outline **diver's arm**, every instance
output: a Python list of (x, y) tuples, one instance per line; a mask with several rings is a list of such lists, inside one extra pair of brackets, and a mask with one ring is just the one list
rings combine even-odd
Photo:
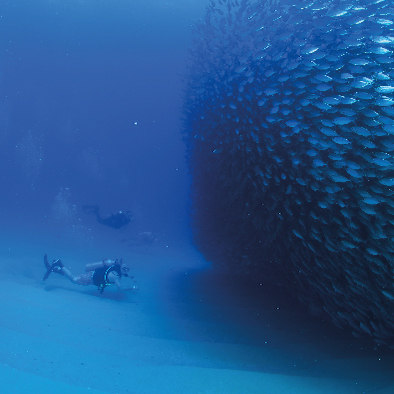
[(110, 274), (112, 274), (111, 281), (116, 285), (119, 290), (123, 290), (122, 287), (119, 276), (113, 273)]
[(120, 278), (118, 275), (113, 272), (110, 272), (107, 277), (109, 282), (113, 283), (117, 286), (118, 290), (125, 291), (135, 290), (138, 288), (135, 286), (131, 286), (133, 287), (127, 288), (123, 287), (121, 283)]

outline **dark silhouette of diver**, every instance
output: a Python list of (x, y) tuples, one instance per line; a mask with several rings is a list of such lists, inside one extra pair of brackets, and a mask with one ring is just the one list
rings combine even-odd
[(90, 205), (82, 206), (83, 211), (88, 214), (92, 213), (96, 216), (98, 223), (117, 229), (125, 229), (130, 222), (134, 219), (130, 211), (118, 211), (103, 217), (100, 214), (99, 210), (99, 206)]

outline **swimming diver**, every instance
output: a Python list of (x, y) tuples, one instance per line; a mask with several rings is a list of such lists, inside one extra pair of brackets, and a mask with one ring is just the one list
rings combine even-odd
[(119, 290), (127, 291), (128, 290), (137, 290), (138, 286), (133, 286), (129, 288), (124, 288), (121, 284), (121, 278), (124, 277), (135, 278), (129, 274), (129, 267), (121, 260), (115, 260), (105, 259), (99, 262), (86, 264), (85, 273), (74, 276), (64, 265), (60, 259), (53, 260), (52, 264), (49, 264), (46, 253), (44, 259), (44, 265), (47, 270), (43, 278), (44, 282), (52, 272), (59, 274), (69, 279), (72, 283), (85, 286), (88, 285), (96, 285), (101, 294), (102, 294), (105, 288), (110, 285), (116, 285)]
[(81, 207), (85, 213), (92, 213), (96, 216), (98, 223), (117, 229), (125, 229), (130, 222), (134, 219), (132, 215), (131, 211), (118, 211), (109, 215), (102, 217), (99, 212), (99, 206), (87, 205)]

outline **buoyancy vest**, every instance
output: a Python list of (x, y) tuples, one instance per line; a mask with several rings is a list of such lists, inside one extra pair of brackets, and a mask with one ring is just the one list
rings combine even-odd
[(120, 264), (114, 264), (109, 267), (102, 267), (95, 270), (93, 276), (93, 284), (97, 286), (98, 286), (98, 291), (99, 289), (102, 294), (105, 288), (105, 287), (110, 285), (114, 283), (108, 281), (108, 274), (113, 271), (114, 271), (120, 276), (118, 277), (122, 277)]

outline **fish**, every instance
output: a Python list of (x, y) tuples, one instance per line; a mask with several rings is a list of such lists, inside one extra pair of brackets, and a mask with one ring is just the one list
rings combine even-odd
[(218, 269), (227, 269), (257, 278), (275, 275), (275, 281), (294, 289), (294, 294), (309, 305), (322, 305), (315, 312), (339, 326), (351, 328), (355, 335), (394, 345), (394, 320), (392, 316), (394, 296), (394, 157), (394, 74), (392, 70), (394, 38), (392, 31), (394, 20), (391, 3), (387, 0), (367, 1), (316, 0), (292, 6), (281, 0), (219, 0), (208, 7), (204, 18), (196, 23), (186, 71), (183, 113), (183, 136), (186, 147), (192, 186), (191, 219), (196, 245), (208, 261)]
[(394, 86), (388, 85), (382, 85), (376, 88), (375, 87), (376, 92), (381, 93), (390, 93), (394, 92)]
[(353, 121), (350, 118), (346, 117), (338, 117), (333, 119), (334, 124), (339, 125), (345, 125)]
[(334, 137), (333, 140), (336, 144), (342, 145), (346, 145), (351, 143), (348, 139), (341, 137)]

